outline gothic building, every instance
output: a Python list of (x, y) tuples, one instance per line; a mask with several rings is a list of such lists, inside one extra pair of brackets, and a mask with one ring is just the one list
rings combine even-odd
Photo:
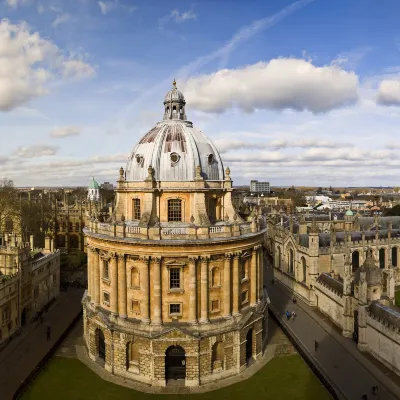
[(285, 286), (300, 298), (326, 315), (342, 330), (343, 335), (354, 339), (361, 350), (369, 352), (395, 372), (400, 374), (400, 308), (395, 303), (395, 287), (400, 284), (399, 258), (400, 240), (400, 217), (361, 217), (348, 210), (342, 219), (308, 221), (303, 217), (296, 223), (293, 217), (279, 216), (271, 216), (268, 221), (267, 250), (272, 258), (275, 282)]
[(90, 358), (103, 364), (106, 370), (114, 374), (155, 386), (164, 386), (172, 379), (176, 379), (186, 386), (198, 386), (240, 373), (251, 363), (260, 359), (266, 341), (267, 307), (263, 287), (263, 244), (266, 226), (261, 216), (253, 215), (250, 221), (243, 221), (232, 205), (232, 181), (229, 168), (224, 169), (220, 155), (212, 142), (187, 119), (185, 98), (173, 82), (173, 88), (165, 95), (163, 120), (141, 138), (130, 154), (125, 172), (121, 167), (117, 183), (115, 207), (107, 222), (100, 222), (93, 213), (86, 228), (88, 256), (88, 290), (83, 298), (84, 321), (84, 336)]

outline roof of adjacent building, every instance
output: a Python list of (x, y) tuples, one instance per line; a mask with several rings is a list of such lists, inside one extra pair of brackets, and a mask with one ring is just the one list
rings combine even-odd
[(381, 321), (387, 321), (388, 325), (396, 328), (400, 328), (400, 309), (395, 306), (387, 306), (376, 301), (371, 303), (368, 307), (368, 311), (371, 316)]
[(327, 273), (323, 273), (317, 277), (317, 282), (328, 288), (339, 295), (343, 295), (343, 282), (336, 279)]

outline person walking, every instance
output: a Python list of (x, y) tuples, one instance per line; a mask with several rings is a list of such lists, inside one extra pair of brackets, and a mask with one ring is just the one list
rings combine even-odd
[(372, 393), (375, 395), (379, 394), (378, 393), (378, 386), (376, 385), (375, 384), (372, 388)]
[(297, 300), (295, 296), (294, 295), (292, 299), (294, 305), (295, 304), (297, 303)]
[(314, 340), (314, 345), (315, 351), (317, 351), (319, 347), (319, 342), (316, 340)]
[(47, 332), (47, 341), (50, 341), (51, 337), (51, 328), (49, 324), (47, 327), (46, 334)]
[(368, 400), (368, 397), (366, 393), (362, 395), (361, 398), (363, 400)]
[(291, 314), (289, 310), (287, 310), (286, 313), (287, 320), (290, 320), (291, 316)]
[(295, 318), (297, 315), (294, 310), (293, 312), (292, 310), (291, 316), (294, 321), (295, 319)]

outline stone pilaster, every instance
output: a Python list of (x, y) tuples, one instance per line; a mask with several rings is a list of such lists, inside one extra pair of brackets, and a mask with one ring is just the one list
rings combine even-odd
[(229, 254), (225, 254), (224, 269), (224, 317), (227, 318), (231, 318), (231, 266), (231, 262), (232, 254), (228, 253)]
[(257, 266), (258, 246), (257, 246), (253, 249), (252, 254), (251, 261), (250, 282), (250, 305), (254, 308), (257, 304), (257, 271)]
[(141, 280), (141, 284), (143, 292), (143, 303), (141, 308), (142, 322), (147, 324), (150, 323), (150, 292), (149, 283), (150, 279), (149, 274), (149, 257), (144, 257), (140, 260), (143, 264), (142, 269)]
[(117, 258), (117, 254), (112, 252), (111, 257), (110, 263), (111, 271), (111, 282), (110, 307), (112, 314), (117, 315), (118, 313), (118, 273)]
[(162, 305), (161, 282), (161, 258), (157, 257), (152, 257), (151, 261), (153, 268), (154, 290), (154, 304), (152, 308), (153, 310), (152, 323), (155, 325), (162, 325)]
[(127, 288), (126, 267), (126, 258), (124, 253), (118, 253), (118, 313), (121, 318), (127, 318)]
[(202, 256), (201, 259), (201, 314), (200, 323), (207, 323), (209, 322), (208, 315), (208, 289), (209, 291), (208, 284), (208, 264), (209, 256)]
[(236, 252), (234, 253), (233, 262), (233, 272), (232, 281), (233, 285), (232, 292), (232, 313), (235, 317), (236, 316), (240, 315), (239, 310), (239, 300), (240, 292), (239, 287), (240, 289), (239, 276), (239, 266), (240, 252)]
[(188, 320), (190, 324), (197, 324), (197, 296), (196, 273), (196, 262), (199, 257), (189, 257), (189, 311)]
[(99, 254), (98, 249), (94, 249), (93, 256), (93, 282), (94, 302), (95, 306), (99, 306), (100, 304), (100, 269)]
[(88, 292), (88, 296), (89, 296), (91, 300), (93, 296), (92, 285), (93, 265), (93, 258), (92, 247), (90, 246), (88, 246), (87, 253), (88, 251), (87, 270), (87, 274)]
[(258, 269), (258, 283), (257, 298), (257, 302), (259, 302), (263, 299), (264, 293), (263, 289), (264, 283), (264, 261), (263, 246), (259, 244), (258, 253), (258, 261), (257, 265)]

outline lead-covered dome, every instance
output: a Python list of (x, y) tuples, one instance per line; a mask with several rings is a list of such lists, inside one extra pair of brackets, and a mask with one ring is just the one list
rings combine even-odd
[(175, 80), (172, 89), (167, 94), (164, 101), (165, 111), (163, 120), (147, 133), (132, 150), (126, 168), (126, 181), (144, 181), (148, 176), (148, 169), (151, 165), (154, 170), (154, 176), (156, 180), (165, 181), (194, 181), (196, 176), (196, 167), (200, 167), (202, 179), (219, 181), (224, 180), (224, 172), (222, 160), (214, 144), (199, 130), (193, 127), (192, 123), (186, 120), (185, 107), (186, 102), (183, 95), (176, 87)]

